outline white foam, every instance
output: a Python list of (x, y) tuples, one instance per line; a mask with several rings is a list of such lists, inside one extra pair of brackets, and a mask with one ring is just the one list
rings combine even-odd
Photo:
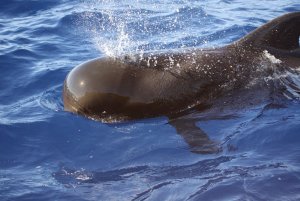
[(281, 60), (276, 58), (275, 56), (271, 54), (266, 50), (264, 50), (263, 53), (263, 57), (267, 59), (272, 63), (275, 64), (279, 64), (283, 62)]

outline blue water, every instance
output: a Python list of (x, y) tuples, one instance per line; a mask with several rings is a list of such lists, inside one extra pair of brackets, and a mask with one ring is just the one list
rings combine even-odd
[[(61, 95), (64, 78), (73, 67), (89, 59), (100, 57), (160, 50), (167, 51), (182, 48), (197, 47), (201, 48), (223, 46), (240, 38), (267, 21), (286, 13), (300, 10), (299, 0), (253, 0), (249, 1), (235, 0), (204, 0), (200, 1), (180, 0), (127, 0), (123, 1), (95, 0), (91, 1), (73, 0), (29, 0), (25, 1), (13, 0), (2, 0), (0, 6), (0, 68), (1, 72), (0, 87), (0, 200), (178, 200), (300, 200), (300, 102), (296, 92), (277, 103), (266, 101), (245, 107), (239, 102), (237, 108), (232, 102), (232, 109), (220, 110), (212, 114), (193, 113), (185, 118), (197, 119), (196, 125), (204, 131), (209, 137), (220, 145), (221, 151), (214, 154), (196, 154), (163, 116), (155, 118), (116, 124), (105, 124), (73, 114), (64, 111)], [(300, 86), (300, 73), (295, 72), (290, 75), (296, 88)]]

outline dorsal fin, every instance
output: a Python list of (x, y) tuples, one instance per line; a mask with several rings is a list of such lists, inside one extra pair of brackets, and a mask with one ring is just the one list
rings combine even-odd
[(299, 48), (300, 23), (300, 12), (293, 12), (279, 17), (274, 19), (262, 26), (256, 29), (236, 43), (249, 46), (262, 47), (271, 47), (276, 49), (287, 50), (294, 50)]

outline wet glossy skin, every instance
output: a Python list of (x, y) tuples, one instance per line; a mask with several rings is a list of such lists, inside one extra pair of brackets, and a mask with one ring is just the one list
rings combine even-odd
[[(144, 69), (133, 66), (127, 65), (118, 60), (107, 58), (93, 60), (79, 66), (70, 73), (65, 81), (64, 96), (65, 108), (70, 111), (88, 114), (94, 117), (105, 115), (107, 114), (136, 117), (149, 116), (156, 114), (162, 114), (167, 110), (171, 110), (173, 106), (171, 103), (175, 99), (177, 103), (184, 100), (177, 96), (186, 97), (192, 95), (197, 91), (190, 90), (193, 86), (186, 79), (179, 79), (167, 71), (151, 69), (151, 68)], [(176, 84), (178, 87), (174, 87)]]
[[(234, 56), (236, 49), (232, 48), (227, 48), (232, 51), (230, 61), (224, 55), (224, 50), (220, 51), (202, 51), (195, 55), (188, 53), (179, 55), (157, 55), (152, 57), (159, 57), (160, 61), (155, 63), (157, 59), (139, 61), (138, 66), (134, 62), (110, 58), (101, 58), (89, 61), (79, 66), (72, 70), (65, 81), (64, 92), (64, 104), (66, 110), (79, 113), (97, 119), (102, 119), (109, 115), (117, 119), (131, 119), (149, 117), (160, 115), (171, 115), (182, 110), (203, 102), (211, 96), (217, 96), (220, 92), (219, 88), (215, 85), (221, 85), (232, 80), (236, 73), (231, 65), (236, 65), (241, 60), (247, 60), (246, 55), (242, 58)], [(205, 67), (197, 64), (202, 62), (206, 62)], [(223, 68), (217, 67), (224, 64), (229, 67)], [(175, 63), (170, 66), (170, 60)], [(242, 78), (242, 72), (238, 75)], [(229, 50), (225, 50), (229, 55)]]
[(267, 50), (283, 61), (287, 65), (294, 67), (299, 66), (299, 53), (300, 13), (298, 12), (279, 17), (256, 30), (240, 40), (226, 47), (212, 50), (193, 50), (180, 53), (156, 54), (146, 55), (142, 58), (138, 57), (133, 58), (100, 58), (92, 60), (78, 66), (71, 71), (65, 80), (63, 97), (65, 110), (81, 114), (98, 119), (103, 119), (107, 117), (123, 120), (149, 117), (161, 115), (171, 116), (176, 113), (199, 104), (208, 103), (227, 91), (226, 86), (230, 85), (229, 88), (242, 87), (253, 73), (251, 67), (260, 65), (262, 50)]

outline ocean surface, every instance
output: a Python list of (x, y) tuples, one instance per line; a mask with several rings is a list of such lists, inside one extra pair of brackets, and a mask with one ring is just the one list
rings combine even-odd
[[(85, 61), (98, 57), (115, 56), (155, 51), (169, 51), (185, 48), (200, 48), (224, 46), (244, 36), (251, 31), (268, 21), (283, 14), (300, 10), (299, 0), (172, 0), (126, 0), (122, 1), (106, 0), (1, 0), (0, 9), (0, 197), (1, 201), (18, 200), (157, 200), (300, 200), (300, 70), (289, 70), (276, 75), (282, 86), (286, 88), (285, 98), (278, 100), (266, 100), (253, 104), (233, 101), (229, 108), (210, 114), (193, 111), (188, 115), (207, 136), (219, 145), (220, 151), (212, 154), (199, 153), (192, 151), (186, 142), (168, 122), (167, 116), (120, 123), (106, 124), (63, 111), (62, 88), (65, 77), (74, 67)], [(253, 97), (262, 95), (256, 91)], [(265, 77), (270, 81), (276, 77)]]

